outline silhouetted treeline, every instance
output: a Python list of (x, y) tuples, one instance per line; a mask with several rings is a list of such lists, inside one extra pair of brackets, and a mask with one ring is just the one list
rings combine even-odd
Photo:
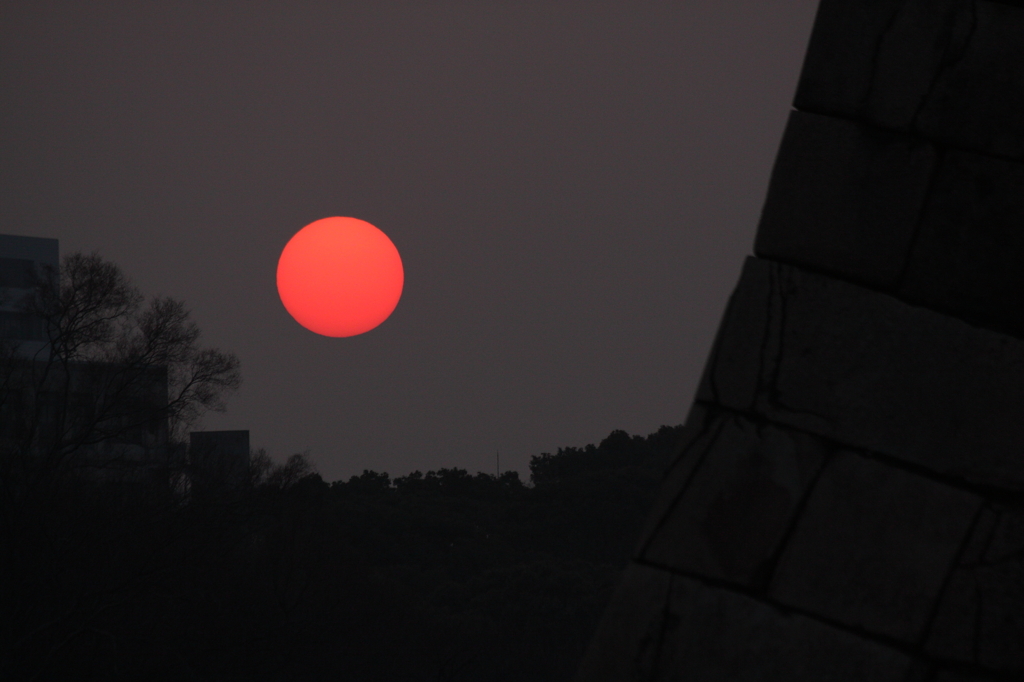
[(497, 477), (449, 468), (395, 478), (369, 471), (343, 482), (326, 483), (300, 455), (273, 466), (262, 452), (254, 456), (251, 487), (222, 495), (187, 496), (168, 487), (45, 476), (5, 484), (40, 488), (18, 499), (33, 500), (3, 518), (0, 678), (14, 680), (118, 679), (179, 680), (531, 681), (569, 680), (632, 548), (663, 473), (677, 447), (682, 427), (665, 427), (645, 438), (615, 431), (599, 445), (565, 449), (531, 458), (531, 485), (525, 485), (514, 471)]

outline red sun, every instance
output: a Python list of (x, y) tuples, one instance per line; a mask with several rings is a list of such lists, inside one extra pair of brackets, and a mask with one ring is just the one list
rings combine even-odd
[(404, 270), (398, 251), (390, 239), (378, 228), (367, 222), (349, 217), (329, 217), (311, 223), (295, 234), (283, 249), (277, 266), (277, 288), (284, 307), (298, 323), (310, 331), (329, 337), (347, 337), (364, 333), (376, 327), (389, 317), (400, 299), (404, 282)]

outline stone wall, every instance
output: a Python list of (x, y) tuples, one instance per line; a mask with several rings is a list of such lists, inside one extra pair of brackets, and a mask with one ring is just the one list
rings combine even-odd
[(724, 317), (687, 425), (685, 444), (669, 472), (638, 546), (579, 670), (579, 681), (724, 681), (947, 682), (1024, 678), (1024, 0), (822, 0), (754, 246)]

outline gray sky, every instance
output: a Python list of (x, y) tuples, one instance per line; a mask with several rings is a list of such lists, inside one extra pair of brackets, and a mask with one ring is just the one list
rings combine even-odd
[[(208, 344), (236, 352), (242, 361), (243, 387), (229, 400), (227, 413), (206, 416), (207, 429), (250, 429), (252, 443), (279, 458), (307, 449), (327, 481), (368, 469), (398, 474), (450, 466), (493, 472), (498, 448), (503, 468), (526, 472), (530, 455), (598, 441), (617, 427), (640, 435), (684, 420), (726, 301), (749, 252), (816, 8), (815, 0), (699, 0), (667, 2), (529, 1), (138, 2), (0, 1), (0, 232), (59, 238), (62, 253), (92, 250), (119, 264), (147, 295), (166, 294), (186, 301)], [(388, 233), (403, 257), (406, 281), (399, 307), (381, 327), (359, 337), (332, 340), (301, 329), (280, 305), (275, 286), (276, 259), (292, 234), (314, 219), (354, 215)]]

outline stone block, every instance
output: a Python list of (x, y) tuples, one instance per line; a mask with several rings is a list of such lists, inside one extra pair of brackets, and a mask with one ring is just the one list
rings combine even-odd
[(673, 575), (671, 586), (670, 611), (652, 680), (698, 682), (846, 682), (905, 682), (914, 665), (907, 655), (880, 644), (834, 628), (810, 618), (785, 613), (769, 605), (739, 593), (708, 586), (693, 580)]
[(724, 414), (714, 420), (712, 435), (699, 445), (702, 451), (694, 454), (700, 461), (687, 488), (666, 511), (640, 556), (642, 560), (683, 572), (692, 573), (753, 588), (762, 587), (771, 569), (777, 550), (825, 456), (826, 446), (812, 436), (771, 425), (758, 425), (741, 416)]
[(722, 421), (714, 418), (712, 412), (699, 403), (693, 403), (685, 423), (680, 445), (680, 451), (670, 466), (662, 483), (640, 534), (634, 556), (640, 556), (644, 547), (662, 523), (689, 483), (693, 472), (706, 453), (709, 441), (713, 441)]
[(987, 677), (977, 676), (969, 674), (947, 670), (940, 670), (935, 675), (930, 682), (988, 682), (993, 678)]
[(711, 378), (723, 377), (716, 391), (701, 392), (729, 408), (749, 411), (749, 386), (756, 391), (754, 410), (771, 421), (800, 428), (847, 445), (889, 455), (950, 476), (1012, 490), (1024, 490), (1024, 418), (1024, 342), (901, 301), (855, 285), (762, 260), (748, 259), (705, 372)]
[(825, 467), (781, 557), (769, 593), (780, 602), (853, 627), (913, 644), (920, 640), (936, 600), (983, 501), (974, 495), (849, 452), (841, 452)]
[(986, 0), (821, 0), (795, 100), (798, 109), (853, 118), (884, 127), (917, 133), (943, 143), (988, 154), (1024, 159), (1024, 10), (1006, 3)]
[(1024, 9), (997, 2), (975, 0), (959, 3), (968, 10), (959, 23), (969, 32), (965, 39), (954, 38), (915, 121), (915, 131), (946, 144), (987, 154), (1024, 160)]
[(757, 256), (805, 266), (880, 288), (891, 288), (902, 273), (938, 155), (932, 145), (921, 140), (842, 119), (792, 111), (778, 154), (755, 242)]
[(868, 96), (865, 101), (866, 113), (865, 119), (882, 126), (903, 130), (912, 130), (920, 109), (925, 105), (937, 76), (962, 53), (971, 34), (974, 21), (973, 0), (910, 0), (905, 2), (880, 37), (874, 56), (872, 81)]
[(978, 657), (975, 650), (977, 643), (975, 636), (976, 628), (974, 624), (978, 616), (976, 595), (977, 585), (971, 571), (958, 567), (953, 572), (941, 596), (941, 601), (930, 630), (926, 644), (926, 651), (933, 657), (949, 661), (967, 662), (976, 661)]
[(773, 271), (766, 267), (745, 267), (741, 280), (746, 286), (738, 286), (731, 295), (697, 391), (696, 400), (718, 404), (737, 410), (752, 410), (761, 385), (771, 370), (769, 363), (777, 351), (767, 345), (778, 335), (768, 314), (779, 304), (766, 298), (775, 294), (777, 287), (772, 283)]
[(1019, 509), (1004, 510), (992, 542), (978, 570), (980, 613), (979, 663), (986, 667), (1018, 673), (1024, 676), (1024, 512)]
[(990, 542), (999, 518), (989, 507), (984, 507), (971, 531), (971, 536), (960, 556), (940, 597), (940, 602), (928, 628), (925, 645), (926, 651), (936, 658), (963, 663), (975, 661), (977, 657), (974, 650), (973, 627), (977, 617), (976, 602), (972, 597), (975, 587), (970, 571), (963, 567), (975, 565), (982, 560)]
[(908, 300), (955, 315), (978, 324), (1024, 337), (1024, 228), (1024, 163), (1007, 161), (965, 152), (949, 152), (943, 158), (921, 222), (921, 226), (908, 263), (906, 276), (898, 295)]
[(864, 639), (804, 616), (788, 614), (752, 598), (638, 564), (629, 565), (577, 671), (577, 682), (656, 682), (685, 679), (689, 682), (819, 682), (826, 679), (830, 682), (905, 682), (915, 669), (914, 663), (904, 654), (873, 641)]
[(926, 643), (926, 651), (937, 658), (972, 663), (993, 670), (1024, 675), (1024, 513), (1018, 509), (1002, 509), (992, 522), (979, 523), (974, 533), (981, 551), (966, 551), (944, 592)]
[(797, 109), (852, 118), (859, 118), (870, 95), (875, 70), (873, 66), (880, 39), (895, 20), (906, 0), (874, 0), (858, 2), (849, 2), (845, 0), (820, 0), (796, 93), (794, 105)]
[(671, 577), (669, 572), (631, 563), (624, 572), (621, 580), (606, 609), (577, 671), (577, 679), (581, 682), (621, 682), (646, 681), (651, 679), (665, 624)]

